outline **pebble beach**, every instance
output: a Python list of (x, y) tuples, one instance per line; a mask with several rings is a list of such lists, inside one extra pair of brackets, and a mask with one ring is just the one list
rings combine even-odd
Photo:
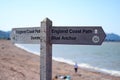
[[(26, 51), (22, 49), (17, 47), (12, 43), (11, 42), (10, 40), (0, 40), (0, 80), (40, 80), (40, 56), (34, 54)], [(111, 75), (98, 72), (96, 72), (80, 68), (80, 66), (77, 73), (75, 73), (74, 68), (74, 66), (72, 65), (67, 64), (63, 62), (54, 61), (53, 59), (52, 66), (52, 75), (53, 79), (56, 75), (62, 75), (64, 76), (69, 75), (71, 78), (71, 80), (120, 80), (120, 77), (113, 76)]]

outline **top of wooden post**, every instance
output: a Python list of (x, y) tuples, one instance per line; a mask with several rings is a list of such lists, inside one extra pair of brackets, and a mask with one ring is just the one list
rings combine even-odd
[(46, 17), (42, 22), (53, 22), (48, 18)]

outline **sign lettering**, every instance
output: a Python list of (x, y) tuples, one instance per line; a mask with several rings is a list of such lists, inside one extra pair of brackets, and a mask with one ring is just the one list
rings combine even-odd
[[(87, 27), (81, 26), (73, 26), (71, 27), (67, 26), (63, 27), (61, 26), (53, 26), (51, 32), (51, 41), (49, 41), (53, 44), (75, 44), (90, 45), (101, 45), (104, 40), (105, 36), (105, 34), (101, 26), (95, 26), (91, 27), (85, 26)], [(11, 38), (13, 42), (20, 43), (26, 43), (24, 44), (28, 43), (27, 44), (29, 43), (36, 44), (40, 43), (40, 27), (33, 27), (31, 28), (14, 28), (12, 31), (12, 33)]]
[(104, 40), (105, 36), (105, 34), (101, 26), (95, 26), (91, 27), (85, 26), (87, 27), (83, 26), (75, 26), (69, 27), (70, 26), (60, 27), (62, 26), (57, 27), (59, 26), (55, 27), (56, 26), (52, 27), (51, 36), (51, 43), (56, 44), (75, 44), (90, 45), (101, 45)]
[(39, 44), (40, 42), (40, 27), (34, 27), (30, 28), (13, 28), (11, 34), (11, 39), (13, 43), (17, 43), (30, 44)]

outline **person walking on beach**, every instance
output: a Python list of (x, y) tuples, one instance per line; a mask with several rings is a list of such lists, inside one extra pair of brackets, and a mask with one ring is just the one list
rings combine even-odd
[(78, 69), (78, 66), (77, 61), (74, 66), (75, 73), (77, 73)]

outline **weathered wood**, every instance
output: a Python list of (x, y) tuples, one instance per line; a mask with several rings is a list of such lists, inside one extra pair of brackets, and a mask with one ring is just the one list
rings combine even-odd
[(41, 43), (40, 46), (41, 47), (40, 50), (41, 51), (40, 58), (40, 80), (52, 80), (52, 44), (50, 42), (50, 35), (51, 31), (50, 33), (52, 26), (52, 21), (47, 18), (45, 18), (41, 23), (41, 31), (40, 38), (41, 36), (40, 43)]

